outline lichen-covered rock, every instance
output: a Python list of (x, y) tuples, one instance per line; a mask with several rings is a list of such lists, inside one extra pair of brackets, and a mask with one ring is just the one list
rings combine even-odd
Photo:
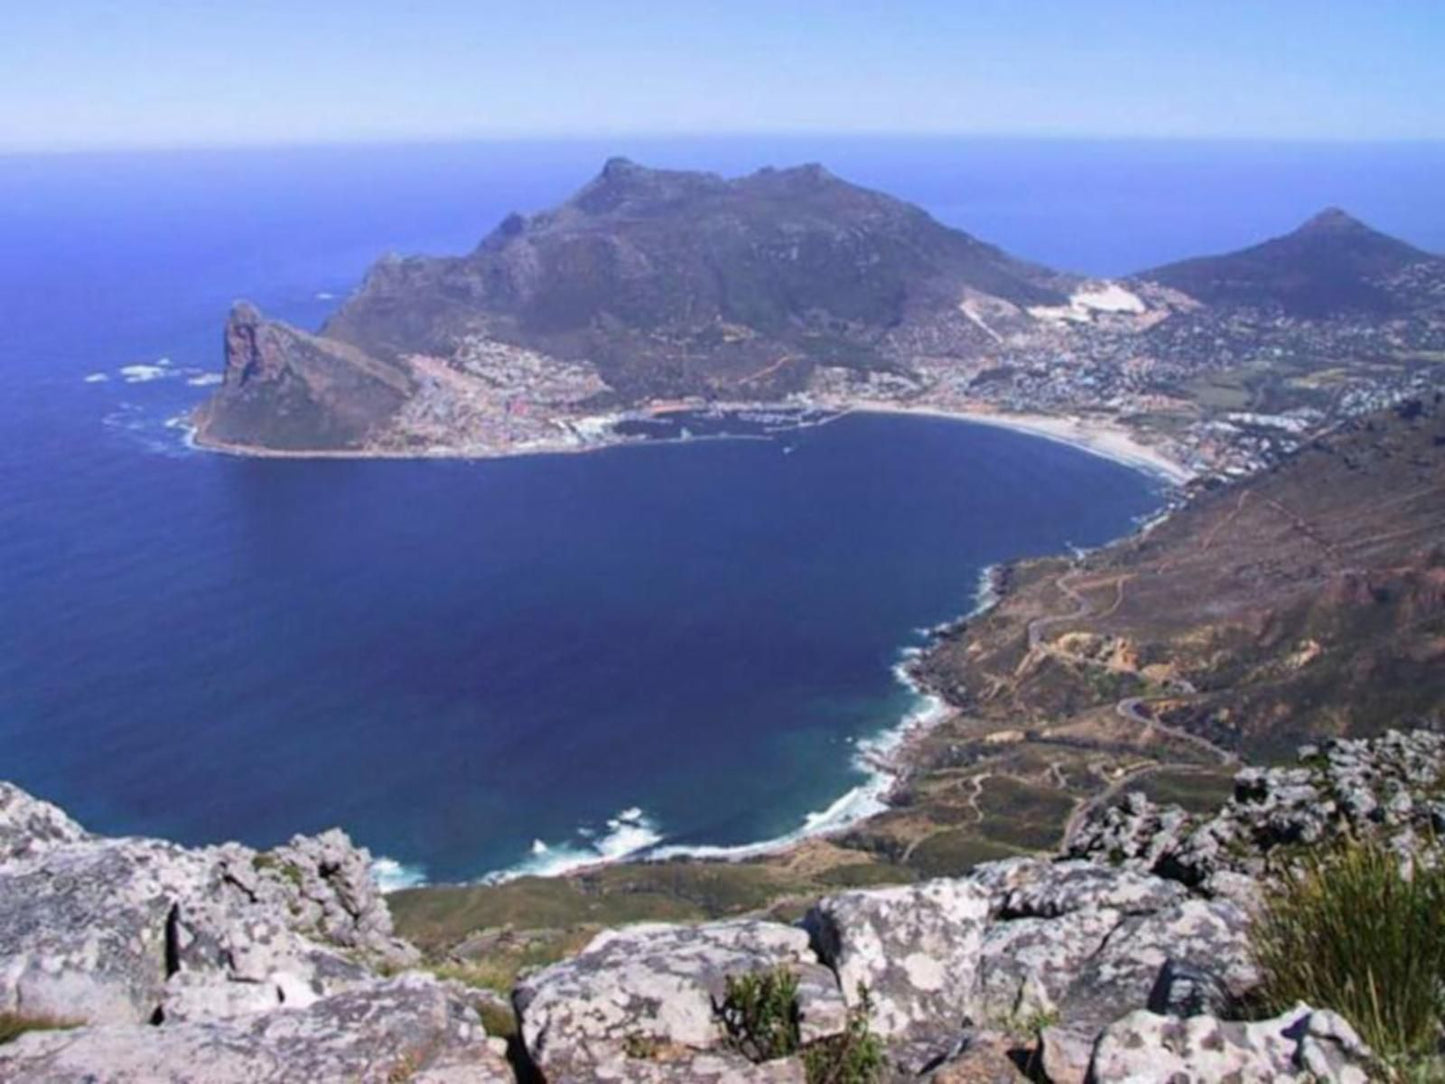
[[(845, 998), (864, 982), (872, 1000), (871, 1026), (897, 1049), (930, 1040), (937, 1051), (969, 1024), (1024, 1032), (1045, 1018), (1075, 1019), (1094, 1029), (1144, 1004), (1166, 959), (1215, 967), (1221, 958), (1244, 957), (1245, 912), (1228, 900), (1196, 900), (1183, 885), (1147, 874), (1080, 861), (1052, 862), (1027, 857), (984, 865), (968, 878), (895, 888), (849, 892), (823, 900), (805, 920), (821, 958), (837, 971)], [(1255, 980), (1246, 963), (1236, 963), (1228, 978), (1241, 993)]]
[(1040, 1031), (1036, 1057), (1044, 1077), (1051, 1084), (1085, 1084), (1097, 1036), (1096, 1028), (1068, 1025), (1050, 1025)]
[(993, 915), (999, 918), (1050, 918), (1088, 910), (1109, 910), (1124, 914), (1144, 914), (1156, 912), (1182, 900), (1189, 894), (1182, 886), (1133, 870), (1108, 868), (1088, 861), (1053, 861), (1037, 858), (1021, 858), (987, 864), (975, 870), (974, 879), (994, 895)]
[(1301, 749), (1301, 766), (1289, 768), (1246, 768), (1236, 775), (1234, 797), (1212, 817), (1191, 816), (1176, 806), (1161, 807), (1135, 792), (1114, 806), (1098, 811), (1081, 826), (1070, 846), (1071, 855), (1160, 874), (1218, 895), (1238, 894), (1240, 876), (1256, 878), (1266, 870), (1268, 859), (1282, 847), (1312, 845), (1344, 835), (1382, 839), (1411, 861), (1434, 850), (1444, 812), (1438, 797), (1445, 770), (1445, 735), (1417, 729), (1409, 732), (1392, 731), (1374, 739), (1336, 739)]
[(283, 1008), (224, 1019), (152, 1027), (141, 1025), (91, 1026), (68, 1031), (32, 1032), (0, 1048), (0, 1079), (46, 1081), (52, 1084), (286, 1084), (300, 1080), (312, 1084), (511, 1084), (514, 1074), (488, 1038), (476, 1014), (455, 989), (424, 976), (412, 974), (385, 981), (374, 981), (314, 1002), (306, 1008)]
[(313, 839), (300, 837), (273, 852), (259, 853), (235, 844), (193, 850), (153, 839), (92, 837), (56, 808), (6, 784), (0, 796), (0, 1009), (89, 1023), (159, 1022), (202, 1019), (304, 1003), (368, 978), (367, 961), (400, 965), (415, 960), (415, 951), (392, 936), (389, 912), (369, 878), (369, 856), (336, 831)]
[(1015, 1027), (1089, 1003), (1094, 1014), (1116, 1015), (1138, 1005), (1136, 983), (1081, 987), (1080, 980), (1117, 932), (1139, 917), (1170, 913), (1187, 899), (1188, 893), (1181, 885), (1132, 871), (1111, 869), (1086, 862), (1049, 862), (1037, 859), (1019, 859), (987, 865), (978, 871), (975, 879), (995, 894), (980, 951), (975, 1008), (982, 1022)]
[(1210, 968), (1169, 958), (1161, 968), (1149, 995), (1146, 1007), (1153, 1013), (1183, 1017), (1205, 1015), (1228, 1018), (1234, 1015), (1237, 1003), (1235, 996), (1224, 979)]
[(1242, 1084), (1303, 1084), (1326, 1080), (1340, 1084), (1367, 1084), (1374, 1060), (1368, 1048), (1339, 1015), (1301, 1005), (1275, 1018), (1256, 1022), (1223, 1022), (1207, 1014), (1183, 1018), (1157, 1015), (1146, 1010), (1135, 1011), (1106, 1028), (1096, 1044), (1091, 1065), (1091, 1079), (1098, 1082), (1121, 1081), (1140, 1084), (1205, 1084), (1228, 1079)]
[(89, 837), (84, 829), (57, 806), (34, 797), (12, 783), (0, 782), (0, 862), (35, 854), (57, 844), (80, 842)]
[(987, 885), (971, 879), (943, 879), (910, 886), (846, 892), (821, 900), (804, 919), (819, 957), (836, 971), (844, 996), (856, 1006), (860, 984), (866, 988), (873, 1007), (870, 1022), (874, 1031), (890, 1040), (923, 1034), (944, 1039), (961, 1031), (975, 1013), (978, 963), (994, 896)]
[(1096, 955), (1078, 971), (1065, 1006), (1067, 1019), (1103, 1024), (1134, 1007), (1146, 1005), (1161, 970), (1169, 960), (1201, 969), (1212, 969), (1233, 997), (1241, 997), (1259, 981), (1248, 947), (1249, 917), (1240, 907), (1229, 900), (1189, 899), (1152, 915), (1129, 917), (1112, 933)]
[(550, 1082), (648, 1079), (646, 1075), (674, 1071), (685, 1060), (694, 1076), (678, 1075), (671, 1079), (762, 1080), (788, 1079), (793, 1070), (783, 1065), (756, 1067), (725, 1048), (717, 1011), (724, 998), (727, 977), (785, 966), (800, 978), (799, 1004), (804, 1041), (841, 1031), (847, 1012), (834, 976), (811, 955), (807, 933), (792, 927), (761, 921), (729, 921), (691, 927), (649, 923), (600, 934), (578, 955), (523, 980), (513, 996), (527, 1052)]
[(964, 1048), (927, 1075), (928, 1084), (1024, 1084), (1029, 1078), (1011, 1056), (1014, 1044), (1005, 1034), (985, 1031), (972, 1034)]
[(153, 841), (90, 840), (47, 847), (0, 865), (0, 1009), (99, 1023), (143, 1022), (151, 1019), (161, 1004), (168, 972), (167, 930), (178, 900), (191, 894), (194, 885), (205, 878), (206, 863), (191, 851)]

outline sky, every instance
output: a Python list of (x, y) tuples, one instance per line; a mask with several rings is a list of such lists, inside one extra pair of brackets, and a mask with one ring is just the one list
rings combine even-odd
[(1445, 139), (1445, 0), (786, 0), (430, 0), (3, 0), (0, 20), (0, 151), (635, 134), (795, 132), (1306, 140)]

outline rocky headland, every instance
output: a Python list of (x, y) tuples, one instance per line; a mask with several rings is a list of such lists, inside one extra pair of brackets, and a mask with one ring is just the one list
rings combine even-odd
[[(755, 916), (705, 923), (645, 923), (603, 932), (566, 959), (522, 974), (505, 1001), (400, 941), (367, 872), (368, 856), (335, 831), (259, 852), (233, 844), (193, 850), (154, 840), (92, 836), (58, 809), (8, 784), (0, 788), (0, 1005), (9, 1041), (0, 1045), (0, 1079), (60, 1081), (554, 1081), (1055, 1081), (1364, 1081), (1386, 1071), (1350, 1024), (1329, 1006), (1300, 1004), (1279, 1012), (1259, 1001), (1254, 918), (1276, 879), (1338, 840), (1376, 840), (1413, 865), (1437, 861), (1437, 835), (1445, 826), (1445, 737), (1420, 730), (1361, 740), (1332, 740), (1304, 750), (1297, 766), (1240, 771), (1231, 800), (1207, 815), (1159, 805), (1138, 794), (1093, 812), (1066, 855), (986, 862), (965, 876), (835, 893), (808, 902), (795, 922)], [(788, 975), (793, 1052), (755, 1062), (726, 1024), (739, 977)], [(826, 1056), (867, 1036), (862, 1076), (825, 1076)]]

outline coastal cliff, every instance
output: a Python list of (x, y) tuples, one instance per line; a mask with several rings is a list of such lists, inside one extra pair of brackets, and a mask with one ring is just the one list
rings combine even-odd
[[(1334, 741), (1305, 751), (1300, 768), (1242, 771), (1231, 800), (1209, 816), (1155, 806), (1139, 795), (1095, 814), (1067, 856), (989, 862), (965, 877), (835, 893), (812, 902), (795, 924), (757, 916), (697, 925), (648, 923), (601, 933), (572, 957), (523, 975), (507, 1004), (486, 990), (426, 972), (467, 973), (427, 960), (392, 934), (386, 907), (367, 877), (367, 856), (336, 831), (259, 853), (233, 844), (193, 850), (154, 840), (94, 837), (54, 806), (0, 784), (0, 1006), (10, 1040), (0, 1044), (0, 1078), (57, 1081), (397, 1081), (466, 1082), (935, 1080), (1162, 1081), (1223, 1079), (1366, 1081), (1382, 1067), (1348, 1022), (1325, 1006), (1297, 1005), (1278, 1015), (1260, 1012), (1256, 920), (1271, 878), (1338, 840), (1374, 840), (1415, 861), (1429, 861), (1445, 816), (1437, 792), (1445, 767), (1445, 739), (1431, 732), (1390, 733), (1374, 741)], [(799, 1051), (761, 1058), (727, 1023), (739, 976), (786, 976)], [(819, 1075), (841, 1051), (853, 1051), (852, 1076)]]

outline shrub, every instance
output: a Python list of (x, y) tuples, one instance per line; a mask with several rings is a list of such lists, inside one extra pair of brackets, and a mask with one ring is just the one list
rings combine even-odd
[(1263, 978), (1261, 993), (1267, 1011), (1281, 1012), (1299, 1001), (1342, 1013), (1379, 1055), (1397, 1063), (1432, 1052), (1440, 1033), (1445, 977), (1445, 868), (1402, 870), (1399, 857), (1378, 844), (1349, 842), (1318, 856), (1308, 857), (1271, 888), (1251, 931), (1252, 947)]
[(783, 966), (771, 970), (727, 977), (724, 1001), (719, 1009), (719, 1015), (731, 1046), (753, 1062), (762, 1062), (791, 1055), (798, 1050), (800, 1039), (797, 997), (798, 981), (796, 976)]
[(871, 1002), (866, 986), (858, 984), (858, 1005), (849, 1012), (844, 1032), (801, 1046), (797, 977), (784, 966), (767, 971), (727, 977), (725, 996), (717, 1011), (731, 1046), (755, 1063), (793, 1055), (801, 1051), (808, 1084), (871, 1084), (879, 1078), (885, 1065), (882, 1043), (869, 1029)]
[(846, 1027), (842, 1033), (812, 1044), (803, 1051), (807, 1084), (870, 1084), (880, 1078), (885, 1067), (884, 1051), (880, 1039), (871, 1032), (868, 1021), (871, 1013), (871, 1001), (866, 986), (860, 982), (858, 989), (859, 1004), (849, 1012)]

